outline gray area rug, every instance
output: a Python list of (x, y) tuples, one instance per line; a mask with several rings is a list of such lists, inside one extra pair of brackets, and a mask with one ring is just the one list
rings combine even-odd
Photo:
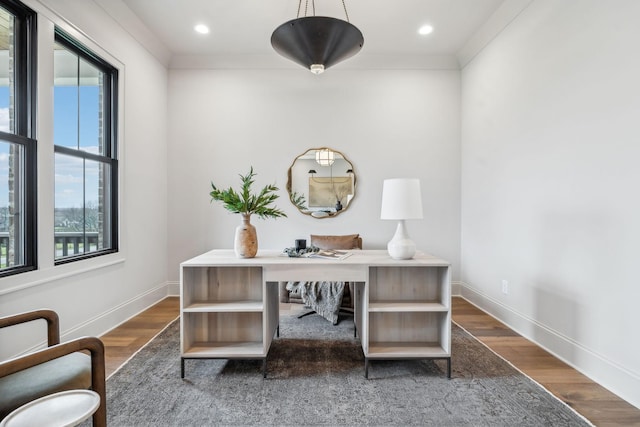
[(107, 381), (107, 409), (109, 426), (122, 426), (299, 425), (364, 425), (387, 426), (430, 425), (437, 426), (583, 426), (590, 425), (569, 408), (512, 367), (454, 324), (452, 332), (452, 379), (446, 379), (446, 361), (372, 361), (369, 371), (369, 379), (365, 379), (362, 349), (353, 336), (353, 321), (345, 318), (336, 326), (315, 314), (298, 320), (295, 316), (281, 316), (280, 338), (274, 340), (268, 357), (267, 378), (262, 378), (262, 362), (249, 360), (186, 360), (185, 380), (180, 378), (179, 321), (175, 322), (153, 340)]

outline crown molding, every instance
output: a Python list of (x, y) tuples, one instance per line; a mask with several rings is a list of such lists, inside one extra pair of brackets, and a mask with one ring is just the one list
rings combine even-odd
[[(283, 58), (274, 51), (272, 54), (237, 55), (228, 54), (224, 55), (172, 55), (169, 65), (169, 69), (293, 69), (303, 70), (301, 66)], [(391, 70), (421, 69), (426, 70), (459, 70), (457, 58), (453, 55), (432, 56), (398, 55), (393, 54), (385, 55), (370, 55), (361, 53), (331, 68), (328, 72), (335, 68), (348, 69)]]
[(171, 58), (171, 53), (167, 47), (159, 41), (159, 40), (129, 8), (120, 0), (93, 0), (94, 3), (103, 10), (126, 32), (161, 63), (168, 68)]
[(467, 42), (463, 48), (458, 52), (457, 57), (460, 69), (462, 69), (467, 65), (499, 34), (531, 4), (534, 0), (505, 0), (500, 6)]

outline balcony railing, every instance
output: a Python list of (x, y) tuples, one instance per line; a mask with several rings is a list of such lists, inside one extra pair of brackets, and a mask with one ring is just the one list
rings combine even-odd
[(56, 258), (96, 251), (98, 248), (99, 236), (99, 232), (55, 232), (55, 238)]
[(6, 268), (9, 264), (9, 232), (0, 232), (0, 268)]
[[(99, 232), (56, 232), (54, 236), (55, 244), (55, 257), (57, 258), (86, 253), (98, 250), (99, 236)], [(9, 248), (10, 239), (9, 232), (0, 232), (0, 268), (5, 268), (9, 266), (10, 257)]]

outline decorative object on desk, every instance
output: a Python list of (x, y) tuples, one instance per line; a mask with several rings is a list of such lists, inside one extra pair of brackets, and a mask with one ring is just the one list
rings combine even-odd
[(387, 247), (390, 256), (395, 259), (410, 259), (414, 256), (416, 249), (415, 243), (410, 239), (405, 226), (405, 220), (412, 219), (423, 219), (420, 183), (419, 179), (402, 179), (388, 179), (383, 182), (382, 206), (381, 211), (381, 219), (392, 220), (399, 220), (395, 234)]
[(253, 258), (257, 253), (258, 248), (257, 233), (255, 227), (250, 222), (250, 215), (246, 214), (241, 214), (242, 218), (242, 224), (236, 227), (234, 241), (234, 250), (237, 257), (242, 258)]
[(325, 69), (358, 53), (363, 45), (364, 39), (360, 30), (349, 22), (349, 18), (344, 0), (341, 1), (345, 13), (346, 21), (336, 18), (321, 16), (315, 16), (315, 0), (311, 2), (313, 15), (308, 16), (307, 12), (309, 0), (305, 1), (304, 17), (300, 15), (303, 0), (299, 0), (298, 11), (296, 18), (281, 25), (273, 32), (271, 39), (272, 46), (276, 52), (285, 57), (308, 69), (315, 74), (321, 74)]
[(251, 189), (255, 174), (252, 167), (247, 175), (239, 175), (242, 183), (241, 191), (237, 192), (231, 187), (225, 190), (218, 189), (211, 181), (212, 190), (210, 194), (212, 201), (221, 201), (225, 209), (234, 213), (240, 213), (242, 216), (242, 224), (236, 228), (234, 243), (234, 248), (236, 255), (241, 258), (254, 258), (258, 249), (258, 245), (256, 229), (250, 222), (250, 218), (252, 214), (257, 214), (261, 219), (283, 217), (287, 216), (284, 212), (272, 205), (279, 196), (275, 192), (279, 190), (275, 185), (266, 185), (258, 194), (253, 194)]
[(317, 252), (320, 250), (318, 247), (311, 245), (308, 247), (299, 249), (295, 247), (285, 248), (282, 253), (286, 253), (289, 257), (299, 257)]
[(328, 259), (341, 260), (347, 258), (352, 254), (350, 252), (333, 250), (329, 249), (320, 249), (319, 251), (313, 252), (308, 255), (311, 258), (319, 258)]
[(299, 251), (303, 249), (306, 249), (306, 239), (296, 239), (295, 241), (295, 245), (296, 251)]

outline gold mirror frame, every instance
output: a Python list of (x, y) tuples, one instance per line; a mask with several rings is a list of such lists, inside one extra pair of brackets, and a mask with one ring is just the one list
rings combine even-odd
[(327, 218), (334, 217), (346, 211), (351, 204), (356, 193), (356, 177), (353, 165), (342, 153), (327, 147), (309, 149), (295, 158), (288, 170), (287, 189), (291, 203), (302, 213), (317, 218)]

